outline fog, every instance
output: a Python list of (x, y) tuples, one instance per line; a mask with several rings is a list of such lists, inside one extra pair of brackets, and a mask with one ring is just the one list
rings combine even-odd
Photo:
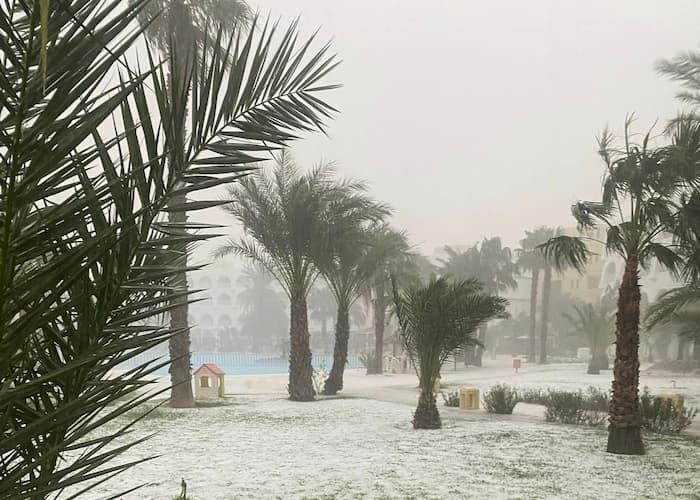
[[(568, 208), (573, 201), (597, 196), (603, 169), (596, 154), (596, 134), (607, 124), (620, 133), (626, 114), (635, 112), (639, 132), (659, 121), (659, 128), (679, 110), (675, 85), (654, 71), (655, 61), (696, 47), (699, 41), (697, 26), (700, 3), (693, 1), (598, 1), (582, 2), (554, 0), (477, 2), (473, 1), (444, 1), (420, 4), (397, 1), (329, 2), (325, 0), (267, 0), (250, 3), (263, 14), (270, 13), (285, 26), (299, 15), (303, 35), (319, 29), (318, 42), (332, 41), (332, 47), (344, 61), (328, 80), (344, 84), (328, 98), (342, 112), (328, 124), (327, 136), (316, 133), (292, 144), (293, 153), (303, 167), (322, 161), (334, 161), (340, 174), (369, 180), (372, 195), (395, 208), (394, 225), (407, 230), (418, 249), (429, 255), (440, 245), (470, 245), (486, 236), (500, 235), (506, 244), (516, 247), (524, 229), (540, 225), (573, 226)], [(220, 211), (206, 214), (223, 223), (232, 223)]]

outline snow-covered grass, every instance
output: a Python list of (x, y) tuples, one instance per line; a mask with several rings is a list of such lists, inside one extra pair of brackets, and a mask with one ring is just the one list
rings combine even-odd
[(646, 437), (647, 455), (640, 457), (613, 456), (604, 452), (606, 433), (601, 429), (518, 421), (507, 417), (494, 417), (476, 412), (462, 419), (463, 411), (441, 408), (445, 426), (440, 431), (414, 431), (410, 424), (412, 408), (402, 404), (360, 399), (333, 399), (310, 403), (294, 403), (276, 398), (248, 396), (237, 398), (232, 405), (186, 410), (159, 409), (139, 426), (142, 433), (158, 432), (147, 444), (129, 453), (128, 459), (160, 454), (160, 458), (140, 465), (90, 494), (96, 498), (141, 483), (152, 483), (127, 498), (172, 498), (179, 490), (180, 478), (185, 478), (194, 499), (331, 497), (346, 498), (398, 497), (403, 498), (693, 498), (700, 489), (697, 467), (700, 439), (683, 437)]
[[(439, 406), (445, 427), (436, 431), (414, 431), (410, 422), (416, 399), (414, 375), (365, 376), (358, 371), (348, 373), (345, 397), (321, 400), (313, 403), (293, 403), (284, 399), (284, 377), (262, 377), (256, 380), (232, 380), (228, 387), (247, 387), (248, 393), (229, 397), (222, 405), (208, 405), (185, 411), (159, 407), (136, 427), (136, 435), (156, 433), (147, 443), (126, 453), (124, 461), (160, 455), (157, 459), (143, 463), (91, 492), (87, 498), (104, 498), (144, 482), (149, 485), (123, 498), (171, 499), (179, 493), (181, 477), (186, 479), (193, 499), (255, 498), (558, 498), (698, 498), (700, 437), (645, 435), (647, 454), (638, 458), (605, 454), (606, 430), (547, 423), (524, 412), (511, 416), (489, 415), (481, 411), (470, 412)], [(484, 388), (501, 380), (519, 387), (607, 387), (610, 374), (587, 377), (578, 365), (527, 367), (516, 376), (496, 362), (481, 369), (442, 373), (448, 387), (468, 383)], [(686, 387), (688, 399), (697, 401), (700, 385), (697, 378), (675, 378), (677, 387)], [(647, 378), (648, 385), (662, 388), (669, 382), (663, 376)], [(266, 393), (253, 393), (262, 386)]]

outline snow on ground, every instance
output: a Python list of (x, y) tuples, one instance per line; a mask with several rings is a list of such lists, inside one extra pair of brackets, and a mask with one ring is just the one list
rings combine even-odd
[[(366, 376), (358, 370), (348, 372), (344, 397), (324, 399), (313, 403), (294, 403), (284, 399), (285, 376), (227, 377), (227, 392), (247, 393), (228, 397), (224, 405), (181, 410), (160, 407), (138, 425), (136, 435), (157, 433), (148, 443), (128, 452), (123, 460), (140, 459), (157, 453), (160, 457), (142, 464), (92, 491), (86, 498), (104, 498), (141, 483), (151, 484), (123, 498), (171, 499), (179, 493), (181, 477), (186, 479), (194, 500), (241, 498), (522, 498), (603, 499), (612, 498), (697, 498), (700, 491), (700, 439), (692, 436), (644, 436), (648, 454), (639, 458), (605, 454), (606, 430), (545, 423), (539, 418), (526, 415), (500, 416), (440, 407), (444, 428), (437, 431), (414, 431), (410, 422), (416, 399), (415, 375)], [(489, 361), (484, 368), (442, 372), (447, 387), (468, 384), (483, 388), (501, 380), (519, 387), (608, 387), (610, 374), (587, 376), (583, 365), (526, 366), (515, 376), (505, 360)], [(653, 375), (642, 378), (655, 391), (675, 380), (691, 401), (698, 401), (700, 382), (699, 378)]]

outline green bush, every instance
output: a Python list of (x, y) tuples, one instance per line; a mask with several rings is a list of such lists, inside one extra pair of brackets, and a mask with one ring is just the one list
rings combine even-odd
[(605, 424), (609, 400), (608, 394), (591, 386), (586, 392), (580, 391), (575, 392), (556, 390), (548, 390), (545, 399), (545, 420), (549, 422), (556, 422), (570, 424), (595, 426)]
[(459, 407), (459, 395), (457, 391), (448, 392), (446, 396), (444, 392), (441, 392), (444, 402), (445, 406), (452, 407)]
[(487, 412), (499, 414), (512, 414), (514, 408), (519, 401), (519, 397), (516, 390), (506, 384), (496, 384), (484, 393), (483, 401)]
[(359, 354), (359, 360), (368, 373), (374, 368), (375, 360), (375, 354), (372, 352), (367, 352)]
[(654, 433), (667, 434), (677, 434), (690, 425), (697, 414), (697, 408), (687, 408), (684, 406), (677, 408), (670, 399), (652, 395), (646, 386), (640, 397), (640, 410), (642, 425), (643, 428)]

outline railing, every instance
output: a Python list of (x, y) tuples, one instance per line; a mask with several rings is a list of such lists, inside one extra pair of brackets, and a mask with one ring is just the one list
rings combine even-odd
[[(259, 354), (224, 352), (193, 352), (191, 359), (192, 370), (196, 370), (202, 363), (214, 363), (228, 375), (261, 374), (276, 374), (288, 372), (288, 358), (273, 354)], [(167, 360), (167, 354), (156, 352), (144, 352), (118, 366), (119, 369), (130, 369), (150, 361), (158, 362)], [(314, 355), (312, 359), (312, 366), (317, 370), (330, 371), (333, 361), (333, 356)], [(349, 356), (346, 367), (350, 369), (363, 367), (358, 356)], [(167, 373), (167, 366), (155, 373), (162, 374)]]

